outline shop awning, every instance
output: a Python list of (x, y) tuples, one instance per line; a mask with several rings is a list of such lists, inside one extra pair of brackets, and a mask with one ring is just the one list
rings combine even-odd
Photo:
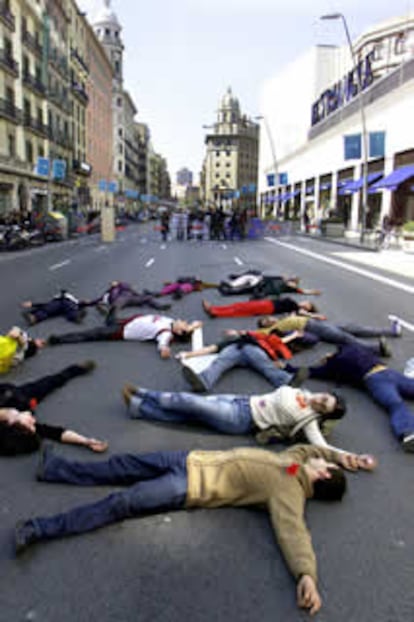
[[(349, 180), (339, 189), (338, 194), (342, 195), (351, 194), (360, 190), (363, 186), (364, 181), (364, 177), (362, 177), (357, 180)], [(367, 174), (367, 184), (369, 185), (379, 179), (383, 174), (382, 172), (375, 172)]]
[(374, 192), (378, 190), (386, 189), (390, 190), (394, 190), (402, 183), (411, 177), (414, 177), (414, 165), (409, 165), (402, 167), (395, 170), (389, 175), (378, 181), (370, 188), (370, 192)]

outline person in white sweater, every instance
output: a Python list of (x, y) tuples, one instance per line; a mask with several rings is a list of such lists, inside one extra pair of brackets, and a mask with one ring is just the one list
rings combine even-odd
[(161, 392), (136, 387), (127, 383), (123, 388), (122, 393), (131, 418), (170, 423), (199, 424), (222, 433), (236, 435), (255, 434), (257, 442), (263, 444), (277, 440), (297, 440), (301, 433), (310, 444), (338, 450), (326, 442), (324, 435), (335, 421), (343, 417), (346, 411), (345, 399), (336, 393), (314, 393), (287, 385), (262, 395), (212, 395), (204, 396), (183, 392)]

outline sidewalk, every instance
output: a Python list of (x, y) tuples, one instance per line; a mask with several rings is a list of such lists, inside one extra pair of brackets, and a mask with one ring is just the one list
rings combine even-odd
[(392, 248), (384, 250), (380, 250), (369, 240), (361, 244), (359, 240), (350, 240), (347, 238), (330, 238), (299, 233), (298, 236), (326, 243), (331, 248), (330, 252), (336, 256), (342, 256), (368, 267), (373, 267), (390, 272), (395, 275), (407, 278), (414, 278), (414, 253), (407, 253), (400, 248)]

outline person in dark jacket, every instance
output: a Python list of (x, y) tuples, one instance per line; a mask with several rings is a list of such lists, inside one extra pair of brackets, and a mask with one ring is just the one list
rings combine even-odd
[(68, 321), (76, 323), (80, 323), (86, 315), (86, 310), (87, 302), (78, 299), (72, 294), (66, 290), (62, 290), (50, 300), (45, 302), (40, 302), (24, 301), (21, 305), (23, 309), (22, 314), (26, 321), (31, 326), (54, 317), (62, 316)]
[(95, 362), (87, 361), (82, 363), (68, 366), (59, 372), (19, 386), (9, 383), (0, 383), (0, 455), (8, 456), (31, 453), (35, 451), (40, 447), (42, 439), (48, 439), (63, 443), (82, 445), (96, 452), (106, 451), (107, 443), (94, 438), (86, 437), (78, 433), (60, 426), (51, 425), (37, 421), (34, 414), (38, 404), (52, 392), (61, 387), (74, 378), (90, 373), (95, 368)]

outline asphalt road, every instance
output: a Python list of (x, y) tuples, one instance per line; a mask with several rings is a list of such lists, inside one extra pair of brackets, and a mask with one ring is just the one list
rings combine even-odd
[[(108, 489), (81, 488), (35, 482), (36, 455), (0, 460), (0, 498), (1, 622), (91, 622), (177, 622), (187, 618), (195, 622), (267, 622), (305, 620), (308, 615), (296, 609), (294, 585), (275, 544), (267, 515), (258, 511), (229, 509), (180, 512), (128, 521), (79, 537), (37, 545), (17, 560), (14, 556), (12, 530), (17, 519), (58, 512), (106, 494)], [(180, 275), (196, 274), (211, 282), (251, 267), (273, 273), (301, 275), (304, 287), (320, 287), (324, 294), (317, 302), (332, 321), (353, 321), (382, 327), (391, 311), (411, 322), (412, 294), (406, 286), (414, 286), (414, 279), (392, 275), (397, 285), (386, 284), (387, 270), (364, 267), (365, 274), (348, 270), (359, 266), (354, 259), (346, 259), (346, 250), (311, 239), (295, 238), (226, 244), (221, 242), (161, 242), (150, 224), (126, 228), (112, 245), (102, 245), (96, 236), (0, 257), (0, 271), (3, 296), (0, 313), (1, 331), (20, 320), (18, 303), (24, 299), (43, 300), (63, 286), (84, 297), (96, 296), (113, 279), (125, 279), (150, 290)], [(344, 386), (350, 410), (331, 438), (334, 444), (359, 452), (373, 452), (381, 462), (376, 474), (350, 474), (348, 495), (341, 504), (308, 503), (307, 517), (319, 563), (320, 588), (324, 603), (318, 619), (333, 622), (408, 622), (414, 619), (414, 530), (413, 479), (414, 457), (403, 453), (390, 432), (387, 417), (363, 394)], [(120, 388), (125, 381), (163, 390), (188, 390), (177, 361), (161, 361), (153, 344), (104, 343), (68, 345), (47, 349), (10, 375), (10, 380), (19, 384), (74, 362), (93, 357), (99, 364), (93, 375), (75, 380), (39, 406), (38, 417), (47, 422), (66, 425), (85, 433), (110, 440), (110, 452), (150, 451), (160, 449), (222, 448), (253, 444), (251, 438), (222, 436), (192, 427), (169, 426), (129, 421), (120, 397)], [(217, 385), (215, 392), (258, 393), (271, 389), (264, 380), (244, 370), (233, 371)], [(224, 328), (254, 326), (254, 320), (214, 320), (205, 317), (204, 343), (214, 342)], [(193, 294), (175, 303), (171, 315), (192, 319), (202, 318), (201, 294)], [(391, 364), (400, 368), (413, 353), (413, 333), (405, 331), (403, 337), (392, 341), (394, 356)], [(60, 318), (35, 326), (32, 332), (38, 337), (73, 328)], [(60, 445), (56, 450), (77, 460), (100, 459), (84, 449)], [(301, 354), (298, 360), (309, 361), (329, 348), (320, 345), (317, 351)], [(94, 326), (102, 320), (96, 311), (90, 310), (84, 326)], [(213, 289), (204, 294), (210, 301), (225, 302)], [(308, 384), (313, 390), (324, 386), (314, 381)], [(326, 263), (326, 259), (336, 259), (338, 263)]]

